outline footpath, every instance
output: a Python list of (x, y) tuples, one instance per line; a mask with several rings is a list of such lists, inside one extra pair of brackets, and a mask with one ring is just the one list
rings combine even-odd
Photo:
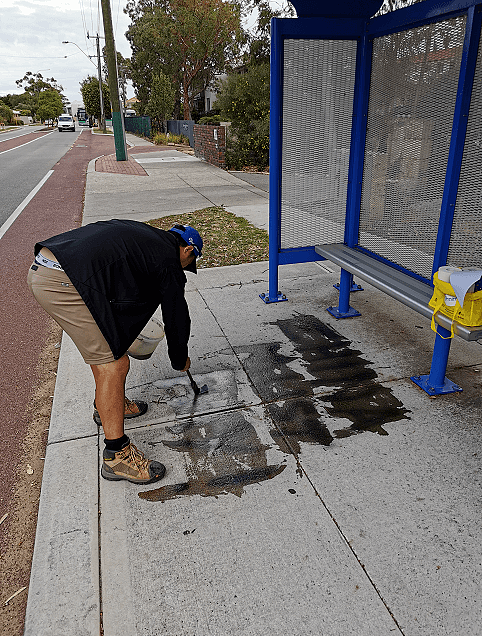
[[(163, 341), (149, 361), (132, 360), (126, 395), (149, 402), (148, 413), (127, 423), (128, 434), (139, 448), (168, 467), (163, 481), (143, 487), (100, 479), (103, 438), (92, 418), (93, 384), (91, 373), (67, 336), (63, 336), (45, 464), (24, 636), (275, 636), (479, 636), (482, 616), (481, 578), (482, 350), (478, 343), (453, 342), (447, 375), (465, 391), (431, 399), (411, 383), (409, 376), (429, 371), (433, 338), (428, 321), (369, 286), (352, 298), (362, 317), (338, 322), (324, 309), (336, 303), (339, 269), (327, 261), (280, 267), (280, 288), (289, 301), (265, 306), (258, 295), (268, 290), (268, 262), (188, 272), (187, 298), (193, 322), (190, 349), (193, 378), (210, 392), (194, 397), (187, 376), (170, 368)], [(90, 164), (87, 179), (83, 224), (107, 218), (149, 219), (219, 205), (268, 229), (267, 179), (260, 175), (259, 186), (209, 165), (175, 149), (161, 150), (129, 135), (131, 171), (106, 157)]]

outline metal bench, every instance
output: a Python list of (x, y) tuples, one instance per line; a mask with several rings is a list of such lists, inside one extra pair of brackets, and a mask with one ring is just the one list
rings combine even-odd
[[(410, 275), (355, 248), (351, 248), (343, 244), (315, 245), (315, 253), (343, 268), (339, 289), (339, 307), (329, 307), (328, 311), (336, 318), (343, 318), (361, 315), (354, 308), (350, 307), (349, 300), (354, 275), (431, 320), (434, 311), (427, 305), (434, 291), (432, 286), (411, 276)], [(438, 326), (437, 331), (441, 337), (436, 337), (430, 374), (425, 376), (411, 376), (412, 380), (430, 395), (438, 395), (462, 390), (459, 386), (447, 379), (445, 375), (451, 341), (450, 336), (452, 321), (438, 311), (434, 318)], [(454, 333), (467, 341), (474, 341), (482, 338), (482, 327), (468, 327), (454, 322)]]

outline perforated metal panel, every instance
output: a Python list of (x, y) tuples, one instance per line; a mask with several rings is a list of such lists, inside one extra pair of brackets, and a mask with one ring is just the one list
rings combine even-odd
[(281, 212), (281, 248), (300, 247), (343, 241), (348, 177), (357, 45), (356, 41), (308, 40), (285, 40), (284, 45)]
[(482, 40), (479, 47), (476, 70), (469, 113), (468, 124), (456, 203), (451, 238), (449, 245), (448, 263), (457, 266), (482, 266), (482, 178), (481, 171), (482, 149)]
[(430, 278), (433, 260), (449, 150), (466, 19), (462, 16), (375, 39), (374, 42), (361, 208), (359, 244), (364, 247), (426, 278)]

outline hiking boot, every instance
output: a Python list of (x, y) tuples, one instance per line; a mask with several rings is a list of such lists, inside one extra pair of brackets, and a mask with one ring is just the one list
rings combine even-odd
[[(148, 408), (148, 404), (140, 400), (129, 400), (126, 396), (125, 398), (124, 419), (134, 418), (142, 415), (146, 412)], [(102, 425), (101, 419), (96, 407), (94, 400), (94, 409), (93, 418), (97, 425)]]
[(166, 469), (164, 465), (156, 461), (148, 460), (140, 450), (132, 443), (128, 443), (119, 452), (111, 451), (105, 448), (103, 452), (103, 464), (101, 470), (102, 477), (108, 480), (127, 480), (134, 483), (145, 484), (151, 483), (160, 480), (165, 474)]

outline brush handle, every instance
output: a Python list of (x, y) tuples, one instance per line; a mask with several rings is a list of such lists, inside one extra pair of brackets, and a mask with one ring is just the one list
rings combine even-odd
[(191, 384), (191, 386), (195, 394), (199, 394), (200, 390), (197, 384), (194, 380), (189, 370), (186, 371)]

